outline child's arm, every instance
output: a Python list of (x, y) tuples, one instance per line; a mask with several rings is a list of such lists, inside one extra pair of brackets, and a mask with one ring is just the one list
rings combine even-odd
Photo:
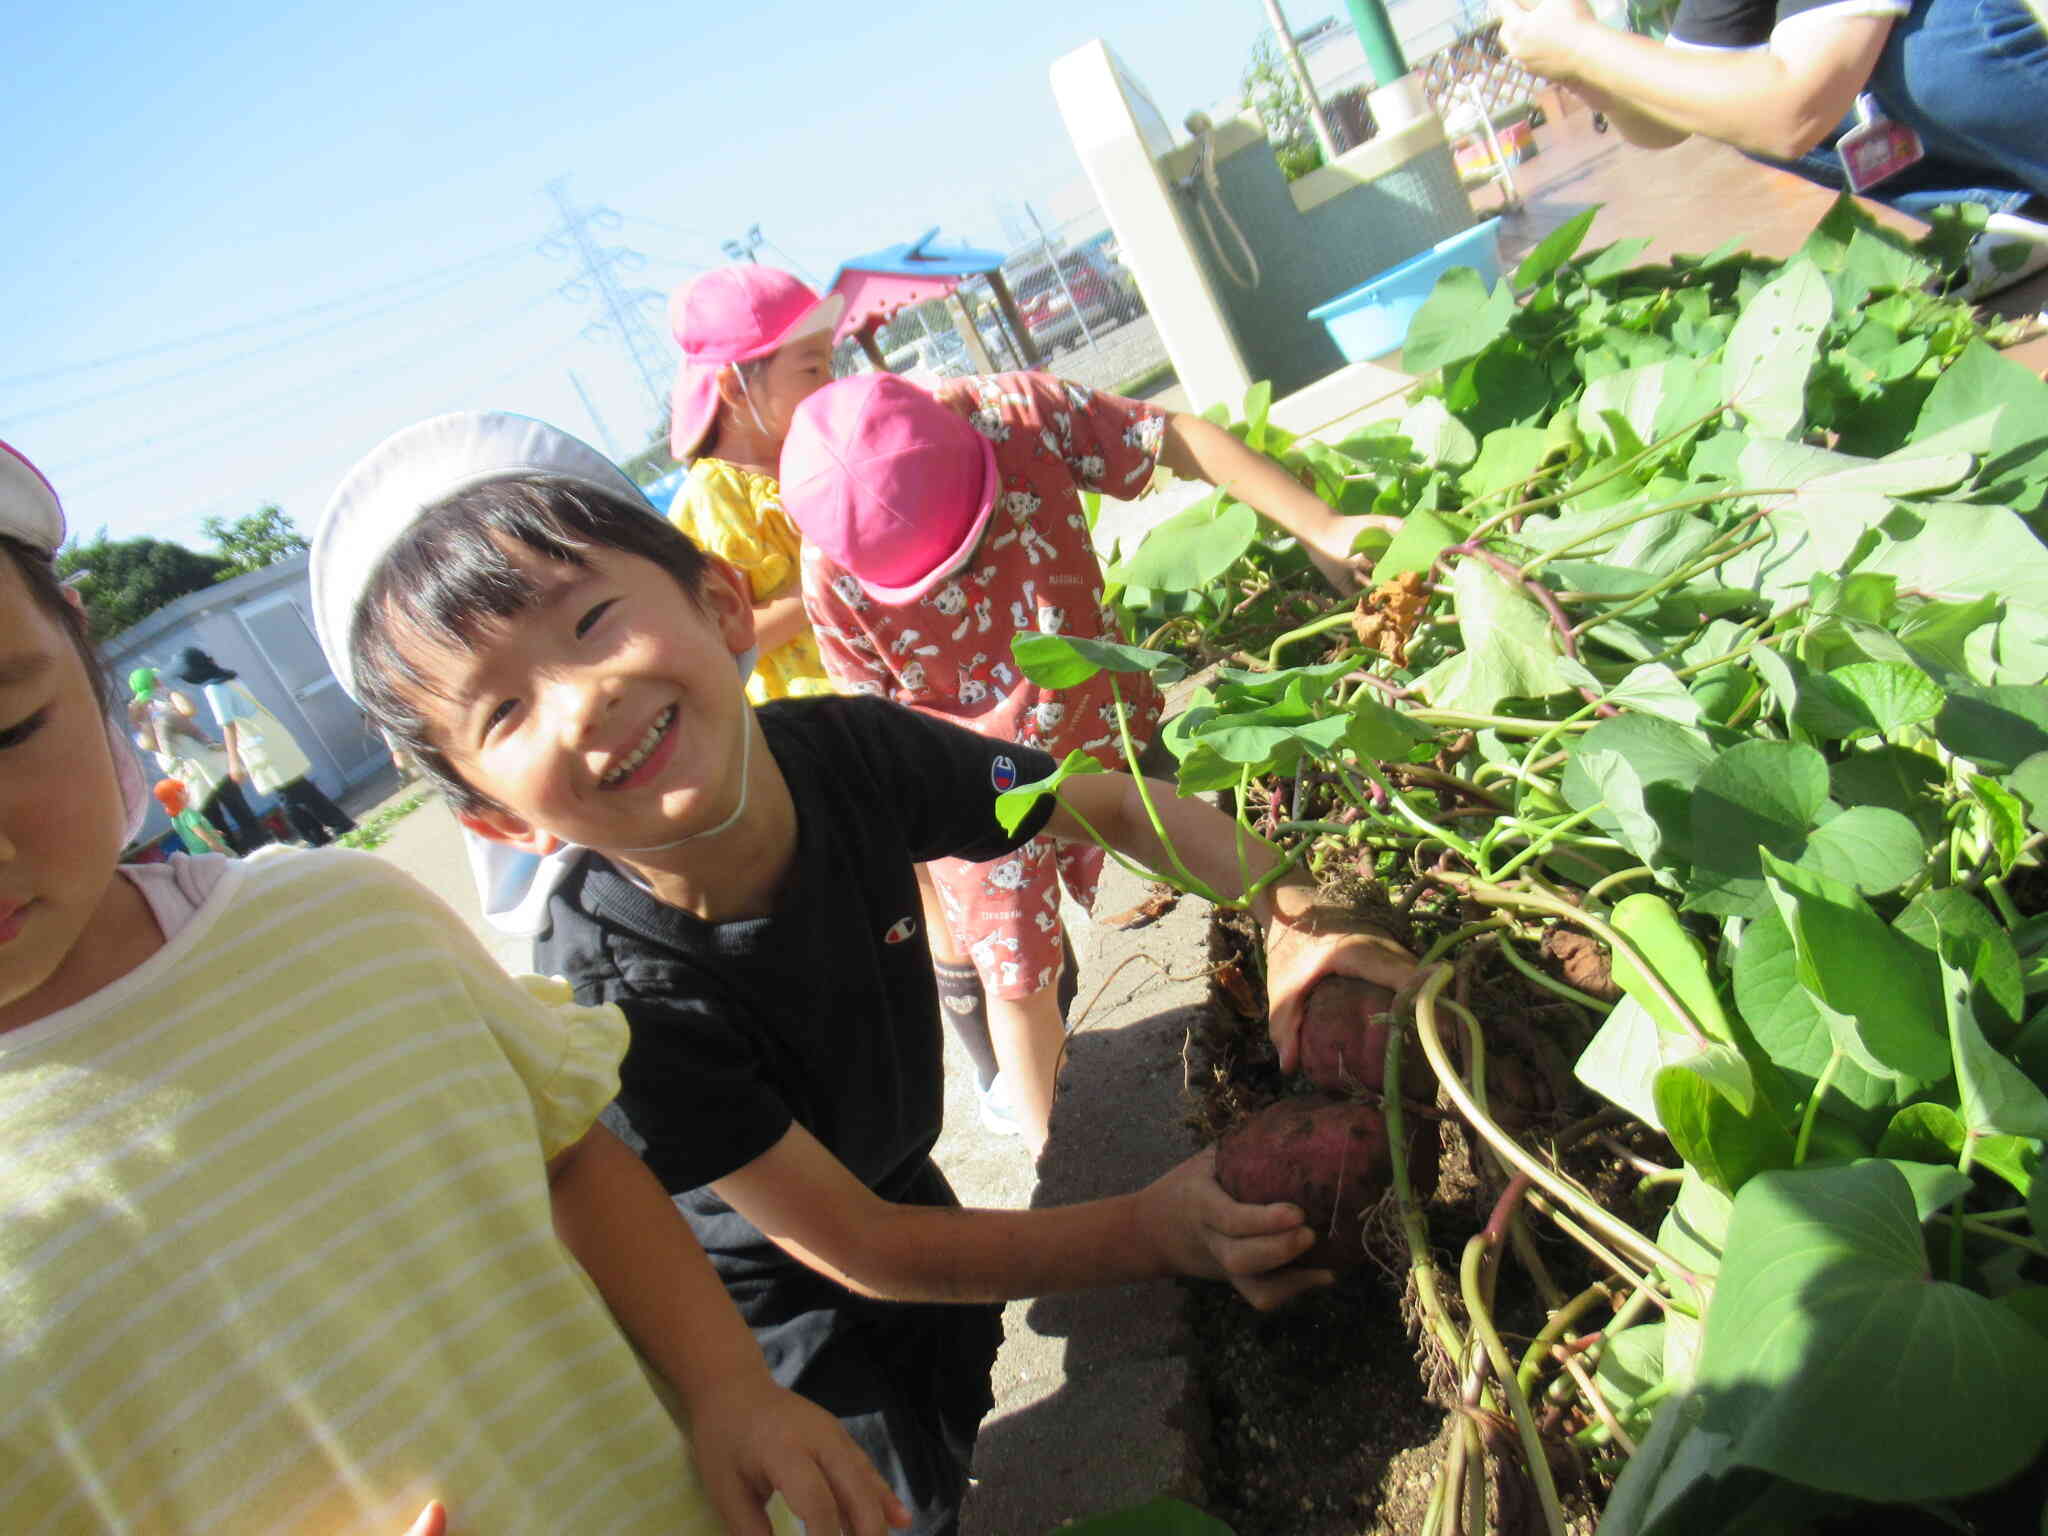
[[(231, 851), (219, 834), (205, 819), (202, 815), (195, 814), (189, 824), (190, 827), (207, 847), (217, 853), (228, 855)], [(186, 828), (181, 826), (179, 830), (181, 834)]]
[(1296, 537), (1324, 576), (1341, 595), (1357, 590), (1369, 573), (1370, 561), (1351, 553), (1351, 544), (1363, 529), (1374, 527), (1395, 531), (1400, 521), (1392, 517), (1343, 515), (1335, 511), (1274, 460), (1254, 450), (1221, 426), (1185, 412), (1168, 415), (1158, 458), (1180, 478), (1203, 481), (1223, 489)]
[[(1415, 978), (1415, 961), (1393, 939), (1340, 912), (1317, 906), (1315, 885), (1296, 868), (1255, 897), (1251, 908), (1266, 938), (1269, 1027), (1283, 1073), (1294, 1070), (1302, 1012), (1309, 992), (1326, 975), (1351, 975), (1398, 992)], [(1191, 872), (1218, 893), (1239, 893), (1269, 870), (1280, 860), (1279, 852), (1204, 800), (1180, 797), (1172, 785), (1148, 780), (1150, 799), (1177, 853)], [(1090, 827), (1113, 849), (1152, 868), (1164, 867), (1168, 859), (1130, 775), (1114, 773), (1067, 779), (1045, 830), (1060, 839), (1091, 841)]]
[(801, 593), (793, 590), (787, 595), (756, 604), (754, 610), (756, 642), (763, 654), (771, 653), (810, 630)]
[(716, 1512), (737, 1536), (770, 1536), (763, 1505), (777, 1489), (808, 1530), (880, 1536), (886, 1525), (907, 1526), (910, 1517), (835, 1419), (823, 1409), (775, 1385), (753, 1338), (686, 1224), (644, 1165), (604, 1127), (598, 1126), (549, 1165), (556, 1228), (639, 1351), (677, 1391), (687, 1415), (698, 1469)]
[(867, 1187), (801, 1125), (792, 1125), (770, 1150), (712, 1186), (716, 1193), (800, 1262), (859, 1293), (891, 1300), (949, 1303), (1002, 1301), (1173, 1275), (1227, 1280), (1258, 1308), (1269, 1309), (1329, 1280), (1327, 1272), (1299, 1270), (1271, 1273), (1310, 1247), (1315, 1238), (1295, 1205), (1240, 1205), (1213, 1178), (1214, 1148), (1206, 1149), (1134, 1193), (1075, 1205), (1015, 1211), (889, 1203)]

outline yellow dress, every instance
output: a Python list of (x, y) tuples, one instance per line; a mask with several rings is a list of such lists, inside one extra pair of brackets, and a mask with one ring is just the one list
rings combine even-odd
[[(695, 460), (670, 509), (670, 520), (704, 550), (731, 563), (747, 577), (755, 605), (798, 594), (801, 536), (782, 509), (777, 480), (723, 460), (708, 457)], [(758, 659), (746, 692), (756, 705), (773, 699), (835, 693), (808, 626), (794, 638)]]

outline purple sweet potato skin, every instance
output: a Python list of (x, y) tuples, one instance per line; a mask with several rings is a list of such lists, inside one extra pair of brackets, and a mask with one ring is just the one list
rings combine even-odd
[[(1394, 998), (1387, 989), (1348, 976), (1329, 976), (1318, 983), (1307, 998), (1299, 1040), (1299, 1069), (1315, 1088), (1330, 1093), (1382, 1091), (1386, 1048), (1391, 1020), (1383, 1016)], [(1436, 1099), (1435, 1076), (1411, 1032), (1403, 1047), (1401, 1067), (1404, 1101), (1430, 1106)]]
[[(1318, 1241), (1295, 1262), (1299, 1267), (1343, 1270), (1364, 1262), (1364, 1220), (1386, 1192), (1392, 1177), (1385, 1120), (1378, 1108), (1331, 1095), (1316, 1094), (1284, 1099), (1233, 1127), (1219, 1142), (1215, 1169), (1218, 1182), (1233, 1199), (1252, 1204), (1287, 1202), (1301, 1206)], [(1435, 1185), (1434, 1143), (1410, 1129), (1410, 1172), (1419, 1196)]]

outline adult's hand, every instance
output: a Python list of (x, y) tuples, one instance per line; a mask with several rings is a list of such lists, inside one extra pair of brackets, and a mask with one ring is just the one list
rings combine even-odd
[(1531, 73), (1564, 84), (1575, 84), (1588, 30), (1602, 26), (1585, 0), (1537, 0), (1526, 5), (1523, 0), (1499, 0), (1500, 43), (1509, 56)]

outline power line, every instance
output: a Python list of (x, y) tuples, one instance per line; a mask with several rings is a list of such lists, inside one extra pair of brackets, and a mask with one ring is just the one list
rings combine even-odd
[(23, 423), (48, 419), (161, 388), (359, 326), (366, 321), (454, 291), (474, 280), (473, 274), (370, 310), (351, 314), (294, 335), (144, 380), (48, 404), (28, 410), (3, 414), (11, 430)]
[(403, 279), (266, 317), (167, 340), (126, 352), (0, 377), (0, 389), (80, 372), (93, 371), (268, 328), (372, 299), (424, 282), (481, 266), (526, 251), (528, 242), (521, 242)]
[(566, 176), (550, 181), (545, 188), (556, 204), (563, 223), (537, 247), (543, 255), (558, 258), (573, 254), (581, 264), (578, 274), (558, 290), (573, 303), (594, 296), (601, 314), (583, 329), (586, 337), (616, 336), (622, 343), (642, 381), (657, 418), (668, 402), (662, 376), (668, 369), (668, 360), (646, 317), (648, 307), (661, 304), (664, 297), (654, 289), (624, 287), (617, 274), (642, 270), (647, 262), (643, 253), (621, 245), (600, 245), (592, 232), (617, 230), (622, 215), (603, 205), (578, 210), (569, 199)]
[[(476, 333), (477, 321), (468, 317), (454, 324), (410, 339), (399, 348), (370, 357), (347, 369), (321, 375), (298, 389), (270, 397), (267, 409), (250, 412), (234, 408), (230, 412), (178, 423), (143, 438), (123, 439), (108, 451), (44, 466), (53, 478), (63, 482), (66, 495), (116, 484), (137, 469), (172, 461), (204, 449), (224, 432), (240, 436), (319, 409), (342, 393), (346, 382), (373, 369), (387, 374), (395, 362), (438, 346), (450, 336)], [(495, 318), (501, 321), (532, 313), (556, 297), (550, 289), (512, 310), (496, 312)], [(121, 471), (79, 483), (69, 481), (71, 472), (117, 461), (124, 461)], [(143, 459), (136, 456), (144, 450), (174, 442), (179, 448)], [(550, 342), (542, 352), (556, 352), (560, 343)]]

